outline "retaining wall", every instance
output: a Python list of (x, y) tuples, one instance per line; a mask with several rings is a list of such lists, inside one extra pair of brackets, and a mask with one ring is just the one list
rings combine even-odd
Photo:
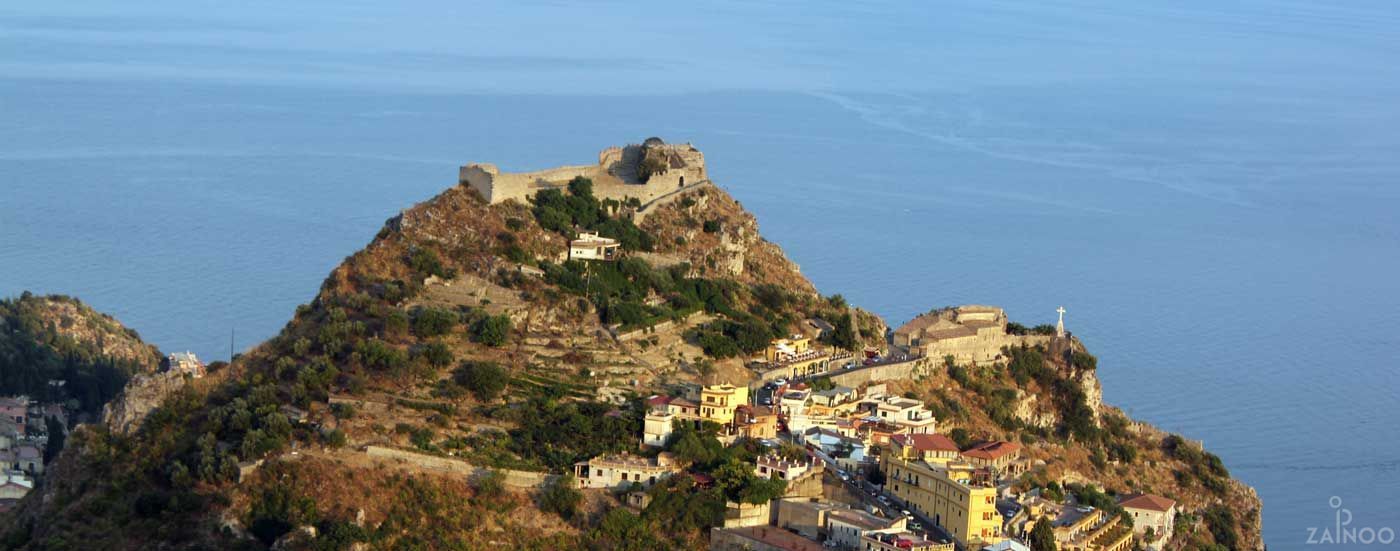
[(446, 472), (463, 474), (470, 478), (483, 476), (489, 471), (493, 470), (503, 475), (505, 484), (512, 487), (529, 489), (541, 487), (559, 477), (548, 473), (505, 469), (493, 469), (478, 466), (459, 460), (429, 455), (392, 448), (376, 446), (367, 446), (365, 452), (369, 457), (395, 460), (424, 468)]

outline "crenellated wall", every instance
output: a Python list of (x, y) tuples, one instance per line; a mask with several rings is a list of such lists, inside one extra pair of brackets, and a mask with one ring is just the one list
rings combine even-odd
[[(564, 188), (574, 177), (585, 177), (593, 180), (595, 197), (623, 201), (635, 198), (645, 206), (659, 200), (663, 202), (674, 195), (677, 190), (686, 189), (708, 182), (702, 153), (688, 144), (654, 144), (645, 146), (610, 147), (599, 153), (597, 165), (566, 166), (532, 172), (514, 173), (501, 172), (496, 165), (488, 163), (472, 163), (459, 168), (459, 183), (475, 189), (490, 205), (510, 200), (525, 201), (541, 189)], [(653, 174), (645, 183), (639, 182), (635, 172), (635, 164), (645, 148), (666, 159), (667, 169)]]

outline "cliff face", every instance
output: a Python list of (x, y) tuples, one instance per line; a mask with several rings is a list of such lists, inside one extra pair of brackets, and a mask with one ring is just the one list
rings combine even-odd
[(103, 407), (101, 421), (110, 431), (121, 434), (129, 434), (135, 430), (150, 412), (181, 388), (187, 384), (188, 378), (183, 374), (172, 370), (162, 373), (137, 375), (129, 381), (125, 388)]
[[(469, 548), (498, 545), (578, 549), (613, 502), (590, 496), (572, 522), (541, 510), (540, 490), (504, 490), (453, 475), (373, 459), (364, 446), (389, 447), (506, 469), (567, 471), (578, 458), (635, 448), (640, 422), (628, 401), (683, 381), (728, 379), (741, 384), (755, 376), (738, 355), (717, 345), (730, 341), (752, 344), (800, 328), (805, 319), (850, 320), (851, 347), (884, 342), (886, 321), (835, 296), (822, 297), (778, 246), (762, 238), (756, 220), (719, 187), (702, 184), (652, 208), (637, 227), (628, 227), (626, 206), (590, 206), (576, 196), (552, 213), (514, 200), (490, 205), (468, 186), (455, 186), (392, 217), (365, 248), (344, 260), (280, 334), (194, 386), (169, 375), (141, 377), (106, 409), (106, 424), (85, 429), (56, 466), (65, 479), (24, 500), (14, 521), (2, 521), (5, 548), (55, 548), (101, 537), (112, 549), (261, 548), (300, 527), (316, 526), (320, 534), (309, 545), (340, 549), (355, 541), (383, 548)], [(1048, 350), (1032, 364), (976, 371), (958, 381), (942, 370), (893, 385), (939, 408), (939, 430), (963, 429), (969, 438), (1002, 438), (1026, 444), (1028, 455), (1044, 462), (1026, 483), (1065, 479), (1090, 481), (1116, 492), (1151, 491), (1172, 497), (1197, 514), (1218, 503), (1233, 505), (1242, 548), (1259, 548), (1257, 498), (1190, 443), (1133, 422), (1103, 403), (1095, 370), (1075, 366), (1060, 350)], [(560, 259), (568, 244), (557, 224), (593, 225), (636, 239), (619, 263), (584, 265)], [(71, 333), (143, 362), (160, 359), (139, 346), (111, 347), (117, 331)], [(1191, 541), (1209, 540), (1212, 527), (1202, 520)], [(704, 543), (698, 533), (680, 540)]]

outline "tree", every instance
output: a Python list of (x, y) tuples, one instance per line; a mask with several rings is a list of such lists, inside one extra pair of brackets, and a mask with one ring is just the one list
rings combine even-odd
[(751, 464), (732, 456), (726, 462), (713, 471), (717, 486), (730, 501), (751, 504), (761, 504), (782, 496), (786, 488), (786, 480), (761, 478), (755, 474)]
[(435, 367), (444, 367), (450, 364), (453, 359), (453, 354), (447, 345), (439, 342), (433, 342), (422, 348), (417, 351), (417, 355), (427, 360), (429, 364)]
[(425, 308), (416, 310), (412, 324), (414, 334), (421, 338), (444, 335), (450, 332), (455, 324), (459, 321), (459, 316), (454, 312), (447, 310), (435, 308)]
[(568, 189), (570, 194), (575, 196), (593, 198), (593, 183), (591, 179), (581, 176), (577, 176), (568, 182)]
[(509, 373), (498, 364), (493, 362), (475, 361), (464, 361), (454, 373), (454, 381), (471, 392), (478, 400), (487, 401), (494, 400), (509, 382)]
[(51, 416), (44, 419), (48, 438), (44, 452), (44, 461), (46, 464), (53, 460), (57, 456), (64, 446), (66, 438), (66, 434), (63, 425), (56, 417)]
[(575, 488), (576, 482), (572, 475), (564, 475), (547, 484), (542, 490), (539, 497), (539, 507), (542, 511), (554, 513), (567, 520), (572, 518), (577, 512), (579, 504), (583, 497), (581, 492)]
[(1044, 516), (1037, 520), (1032, 529), (1028, 539), (1028, 545), (1032, 551), (1056, 551), (1056, 546), (1054, 533), (1051, 524)]
[(851, 315), (848, 313), (839, 317), (834, 325), (834, 329), (831, 333), (830, 340), (831, 344), (839, 348), (850, 350), (855, 350), (856, 338)]
[(477, 321), (472, 330), (473, 337), (479, 342), (488, 346), (497, 347), (505, 344), (511, 330), (511, 322), (509, 316), (502, 315), (487, 316)]

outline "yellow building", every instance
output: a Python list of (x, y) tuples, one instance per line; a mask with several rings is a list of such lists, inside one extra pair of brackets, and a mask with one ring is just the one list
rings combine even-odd
[(728, 425), (733, 422), (735, 410), (740, 406), (748, 404), (748, 388), (744, 386), (736, 386), (728, 384), (706, 385), (701, 389), (700, 414), (701, 419), (714, 422), (723, 425)]
[(1002, 518), (996, 507), (996, 489), (980, 477), (970, 465), (955, 463), (942, 463), (932, 464), (916, 459), (901, 459), (897, 453), (883, 455), (883, 468), (888, 478), (886, 488), (911, 508), (930, 518), (961, 542), (969, 546), (997, 543), (1004, 538), (1001, 532)]
[(957, 459), (959, 454), (959, 449), (956, 443), (947, 436), (939, 434), (896, 434), (890, 437), (890, 451), (892, 456), (908, 461), (920, 461), (935, 464), (946, 464)]
[(770, 363), (786, 362), (811, 350), (811, 338), (800, 336), (795, 336), (790, 338), (772, 340), (765, 351), (765, 360)]

